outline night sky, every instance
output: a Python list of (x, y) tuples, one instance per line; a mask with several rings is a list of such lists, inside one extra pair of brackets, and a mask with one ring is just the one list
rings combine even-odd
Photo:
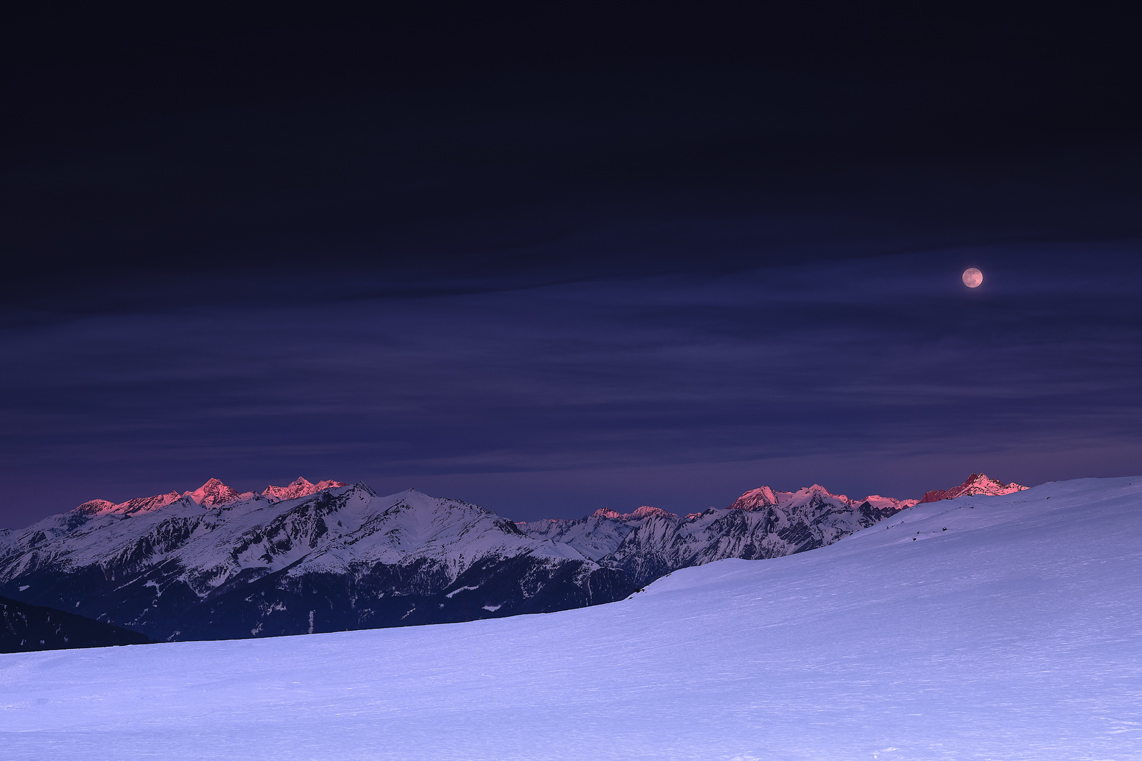
[[(836, 492), (914, 497), (980, 472), (1021, 483), (1142, 473), (1142, 125), (1136, 39), (1112, 10), (1039, 4), (1022, 6), (809, 4), (774, 12), (731, 3), (700, 15), (638, 3), (591, 16), (570, 5), (487, 9), (427, 3), (392, 15), (294, 11), (271, 5), (170, 16), (35, 11), (0, 22), (4, 116), (0, 132), (0, 235), (7, 285), (0, 312), (0, 526), (18, 527), (96, 497), (114, 500), (194, 487), (214, 476), (241, 490), (305, 478), (365, 481), (382, 493), (409, 488), (477, 503), (518, 520), (654, 505), (677, 512), (726, 505), (747, 488), (823, 485)], [(984, 285), (970, 291), (959, 278), (968, 266), (983, 270)]]

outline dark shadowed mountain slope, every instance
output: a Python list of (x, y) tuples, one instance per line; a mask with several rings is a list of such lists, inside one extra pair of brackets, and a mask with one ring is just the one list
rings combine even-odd
[(28, 602), (72, 609), (101, 621), (113, 620), (160, 640), (235, 638), (447, 622), (577, 607), (624, 598), (636, 588), (623, 572), (602, 566), (568, 545), (525, 536), (515, 524), (477, 506), (455, 500), (439, 499), (411, 490), (383, 497), (362, 484), (329, 487), (296, 498), (276, 500), (262, 494), (240, 495), (212, 480), (204, 488), (139, 510), (91, 502), (0, 539), (0, 592)]
[(71, 613), (21, 602), (0, 596), (0, 653), (95, 647), (151, 643), (150, 639), (143, 634), (110, 624), (97, 621)]

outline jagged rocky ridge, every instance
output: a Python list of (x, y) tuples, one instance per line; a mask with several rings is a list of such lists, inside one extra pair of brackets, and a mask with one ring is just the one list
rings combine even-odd
[(567, 544), (603, 566), (623, 571), (640, 587), (676, 569), (708, 563), (725, 558), (762, 559), (783, 556), (824, 546), (917, 503), (872, 495), (860, 500), (832, 494), (818, 484), (793, 492), (776, 492), (766, 486), (747, 492), (726, 509), (711, 508), (682, 517), (647, 505), (627, 515), (604, 509), (580, 520), (551, 520), (516, 524), (528, 535)]
[[(511, 522), (472, 504), (433, 497), (411, 490), (383, 498), (364, 484), (331, 486), (299, 498), (276, 500), (262, 494), (238, 495), (210, 483), (157, 508), (155, 498), (118, 505), (89, 503), (0, 539), (0, 594), (120, 624), (159, 640), (235, 638), (456, 621), (490, 616), (563, 609), (623, 598), (635, 588), (622, 572), (604, 567), (563, 544), (526, 537)], [(223, 501), (211, 500), (210, 492), (223, 495)]]
[[(100, 499), (88, 501), (76, 508), (76, 512), (92, 516), (110, 514), (128, 515), (153, 511), (167, 506), (182, 498), (188, 498), (196, 504), (206, 507), (211, 507), (255, 498), (255, 492), (239, 493), (216, 478), (211, 478), (198, 489), (180, 494), (176, 491), (165, 494), (133, 499), (116, 504)], [(330, 488), (347, 486), (342, 482), (327, 480), (314, 484), (300, 477), (286, 487), (269, 485), (259, 495), (270, 501), (279, 501), (307, 496)]]
[(728, 507), (679, 516), (648, 506), (627, 514), (602, 509), (583, 519), (516, 523), (462, 501), (430, 497), (414, 490), (379, 497), (367, 485), (299, 479), (288, 487), (269, 487), (260, 493), (239, 493), (213, 478), (197, 490), (113, 503), (97, 499), (25, 529), (0, 535), (0, 594), (125, 626), (158, 640), (239, 638), (447, 622), (566, 609), (617, 600), (673, 570), (726, 558), (762, 559), (792, 554), (828, 544), (917, 503), (876, 496), (853, 500), (815, 485), (792, 493), (762, 487), (746, 493)]

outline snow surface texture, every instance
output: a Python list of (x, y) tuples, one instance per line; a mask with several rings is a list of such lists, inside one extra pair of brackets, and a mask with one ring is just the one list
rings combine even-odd
[(0, 756), (6, 759), (739, 759), (1046, 759), (1142, 759), (1142, 545), (1142, 477), (1053, 483), (1005, 496), (971, 497), (919, 505), (825, 548), (762, 561), (727, 560), (678, 571), (622, 602), (562, 612), (455, 624), (226, 642), (196, 642), (0, 656)]

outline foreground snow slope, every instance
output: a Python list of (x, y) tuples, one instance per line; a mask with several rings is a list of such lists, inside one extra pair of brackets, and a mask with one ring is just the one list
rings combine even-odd
[(7, 759), (77, 758), (92, 759), (772, 759), (1142, 759), (1142, 482), (1140, 478), (1058, 482), (1005, 496), (971, 497), (920, 505), (835, 544), (802, 554), (762, 561), (728, 560), (675, 572), (627, 601), (558, 613), (444, 625), (241, 641), (183, 643), (0, 656), (0, 756)]

